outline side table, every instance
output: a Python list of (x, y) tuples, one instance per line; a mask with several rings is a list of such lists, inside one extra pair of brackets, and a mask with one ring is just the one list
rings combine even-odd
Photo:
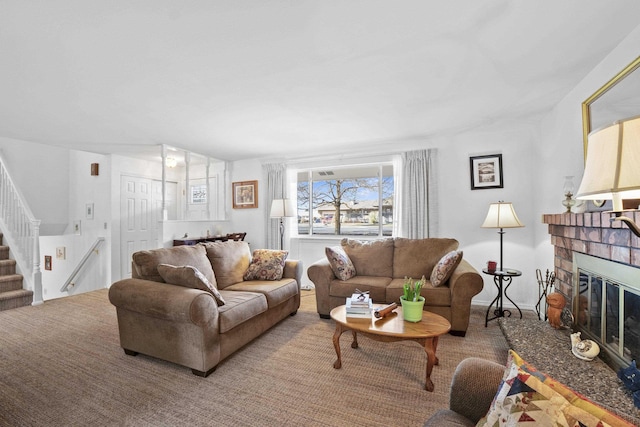
[[(517, 270), (511, 269), (498, 270), (490, 271), (486, 268), (481, 271), (485, 274), (493, 276), (493, 280), (498, 290), (498, 294), (488, 307), (485, 318), (485, 327), (487, 327), (489, 321), (502, 317), (504, 317), (506, 313), (509, 318), (512, 314), (510, 310), (505, 310), (503, 307), (503, 299), (505, 298), (513, 304), (520, 314), (520, 318), (522, 319), (522, 313), (519, 307), (508, 297), (507, 292), (508, 287), (510, 286), (514, 277), (522, 276), (522, 272)], [(489, 314), (495, 303), (495, 308), (493, 311), (494, 316), (490, 318)]]

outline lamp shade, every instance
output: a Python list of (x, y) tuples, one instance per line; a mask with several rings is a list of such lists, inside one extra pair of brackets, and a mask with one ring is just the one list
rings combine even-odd
[(295, 205), (292, 199), (274, 199), (271, 206), (270, 217), (274, 218), (295, 217), (297, 214)]
[(613, 199), (613, 211), (622, 211), (622, 199), (635, 199), (640, 198), (640, 148), (640, 116), (620, 120), (611, 125), (593, 132), (589, 134), (585, 170), (576, 198), (579, 199), (594, 200)]
[(511, 202), (499, 202), (490, 204), (489, 210), (482, 226), (482, 228), (511, 228), (524, 227), (517, 216)]

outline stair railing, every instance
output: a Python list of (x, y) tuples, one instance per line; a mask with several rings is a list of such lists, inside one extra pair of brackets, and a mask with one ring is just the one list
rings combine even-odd
[(87, 263), (91, 255), (95, 252), (97, 253), (97, 247), (106, 239), (103, 237), (98, 237), (94, 243), (90, 248), (85, 254), (63, 285), (60, 290), (60, 292), (64, 292), (68, 290), (69, 287), (74, 287), (75, 285), (74, 280)]
[(39, 235), (40, 221), (35, 218), (25, 199), (11, 177), (2, 154), (0, 152), (0, 223), (4, 236), (19, 269), (23, 276), (28, 288), (34, 291), (33, 304), (37, 305), (43, 303), (42, 280), (42, 273), (40, 267)]

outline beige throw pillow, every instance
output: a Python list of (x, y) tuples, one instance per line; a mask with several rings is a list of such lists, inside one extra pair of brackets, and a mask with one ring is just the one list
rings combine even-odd
[(284, 269), (285, 261), (288, 255), (288, 251), (262, 249), (258, 249), (253, 251), (252, 261), (244, 275), (244, 280), (279, 280), (282, 278)]
[(202, 244), (206, 249), (206, 254), (212, 266), (214, 271), (218, 289), (223, 289), (229, 286), (243, 281), (243, 277), (248, 268), (251, 261), (251, 253), (248, 243), (244, 241), (227, 241), (225, 242), (209, 242)]
[(462, 251), (451, 251), (441, 258), (433, 269), (431, 275), (430, 279), (432, 287), (437, 287), (446, 283), (462, 259), (463, 253)]
[(215, 276), (212, 284), (198, 269), (192, 266), (175, 266), (167, 264), (159, 264), (157, 267), (158, 272), (165, 282), (169, 284), (206, 291), (212, 294), (219, 306), (226, 304), (222, 296), (216, 287), (215, 280)]

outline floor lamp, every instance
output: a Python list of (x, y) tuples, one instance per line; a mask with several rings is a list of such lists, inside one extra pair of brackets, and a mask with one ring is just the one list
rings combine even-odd
[(284, 218), (289, 217), (296, 217), (296, 209), (292, 199), (274, 199), (272, 202), (270, 214), (270, 218), (275, 219), (279, 219), (280, 245), (280, 250), (284, 249), (283, 248), (284, 232), (285, 229), (284, 224)]
[(498, 201), (500, 202), (490, 204), (489, 210), (484, 222), (481, 227), (484, 228), (499, 228), (500, 240), (500, 259), (499, 270), (503, 272), (503, 242), (504, 228), (514, 228), (525, 227), (520, 221), (517, 216), (511, 202), (506, 202)]

